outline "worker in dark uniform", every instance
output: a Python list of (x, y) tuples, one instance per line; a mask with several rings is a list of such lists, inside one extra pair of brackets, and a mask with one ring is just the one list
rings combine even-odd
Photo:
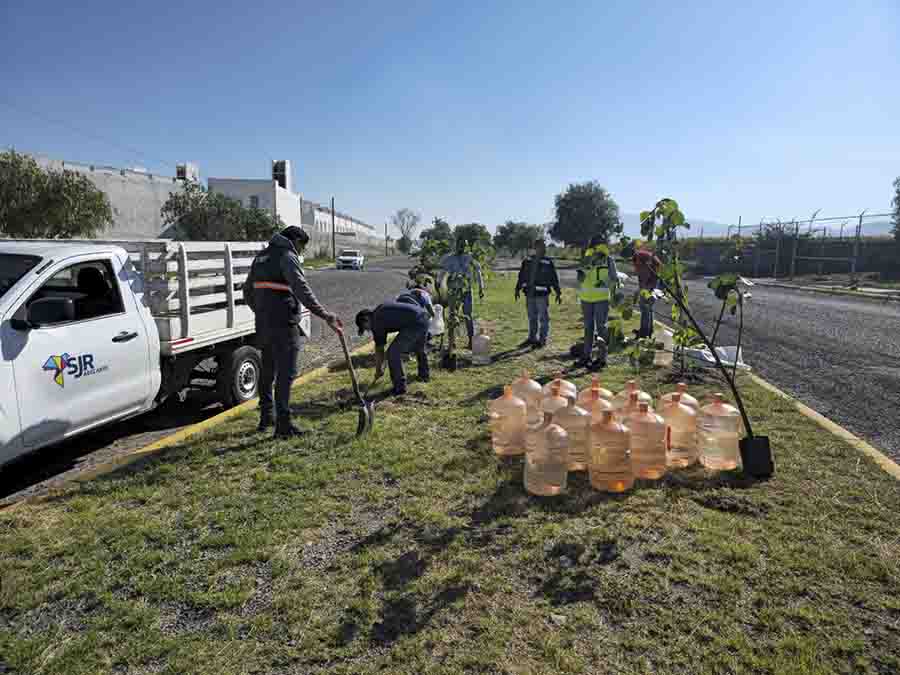
[[(342, 324), (335, 314), (328, 312), (318, 301), (307, 282), (298, 256), (309, 241), (309, 235), (299, 227), (289, 226), (273, 236), (266, 248), (257, 255), (252, 264), (244, 288), (244, 300), (255, 314), (256, 333), (262, 352), (262, 370), (259, 384), (260, 414), (259, 431), (264, 431), (275, 422), (275, 438), (289, 438), (302, 434), (291, 422), (290, 389), (296, 375), (302, 335), (300, 324), (301, 303), (314, 315), (326, 322), (336, 333), (342, 330)], [(275, 385), (274, 409), (275, 415), (273, 420), (273, 381)]]
[(414, 285), (413, 287), (402, 293), (397, 298), (397, 302), (404, 302), (412, 304), (417, 304), (426, 310), (430, 318), (433, 318), (435, 314), (433, 303), (430, 293), (424, 288), (418, 285)]
[(387, 336), (391, 333), (398, 333), (387, 350), (387, 357), (394, 395), (406, 394), (406, 378), (403, 366), (403, 360), (409, 353), (416, 353), (419, 379), (424, 382), (430, 381), (429, 365), (425, 349), (429, 320), (428, 312), (416, 302), (389, 301), (380, 305), (373, 310), (365, 309), (359, 312), (356, 317), (356, 323), (360, 336), (368, 329), (372, 332), (375, 345), (375, 375), (376, 379), (383, 374)]

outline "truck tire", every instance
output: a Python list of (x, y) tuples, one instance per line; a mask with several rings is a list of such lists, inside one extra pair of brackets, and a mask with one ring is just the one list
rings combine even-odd
[(244, 345), (225, 355), (220, 360), (218, 379), (218, 385), (221, 398), (226, 407), (232, 407), (253, 399), (258, 395), (258, 388), (261, 372), (261, 354), (257, 349), (251, 346)]

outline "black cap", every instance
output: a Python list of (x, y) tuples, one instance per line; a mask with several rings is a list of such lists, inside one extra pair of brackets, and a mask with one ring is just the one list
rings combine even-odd
[(280, 233), (283, 236), (298, 243), (301, 247), (306, 245), (309, 241), (309, 234), (299, 227), (291, 225), (284, 228)]
[(363, 309), (356, 314), (355, 321), (358, 331), (358, 333), (361, 337), (364, 333), (365, 329), (362, 325), (363, 322), (371, 319), (372, 314), (372, 310), (368, 309)]

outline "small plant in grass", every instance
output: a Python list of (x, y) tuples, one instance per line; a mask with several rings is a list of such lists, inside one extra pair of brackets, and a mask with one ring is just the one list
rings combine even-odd
[[(675, 349), (680, 355), (679, 361), (682, 372), (685, 368), (685, 348), (697, 345), (708, 345), (717, 366), (729, 385), (742, 417), (747, 435), (741, 442), (741, 451), (744, 469), (749, 474), (758, 477), (769, 477), (774, 471), (768, 437), (755, 436), (742, 399), (736, 385), (737, 364), (729, 371), (722, 362), (712, 340), (707, 337), (689, 309), (687, 288), (682, 279), (684, 267), (679, 259), (677, 241), (677, 229), (690, 227), (675, 200), (664, 197), (649, 211), (641, 212), (641, 224), (642, 236), (656, 236), (656, 255), (664, 262), (659, 271), (659, 284), (672, 303), (672, 318), (675, 329)], [(740, 348), (743, 329), (743, 306), (745, 296), (737, 275), (724, 274), (715, 278), (709, 285), (723, 304), (717, 328), (725, 309), (730, 306), (735, 314), (739, 312), (738, 352)]]

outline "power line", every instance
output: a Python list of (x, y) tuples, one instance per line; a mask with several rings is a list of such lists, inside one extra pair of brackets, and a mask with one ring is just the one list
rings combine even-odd
[(67, 122), (52, 118), (46, 115), (10, 102), (6, 100), (0, 100), (0, 104), (24, 114), (28, 114), (41, 119), (45, 122), (65, 128), (69, 131), (78, 134), (106, 143), (119, 149), (127, 151), (130, 155), (139, 157), (149, 161), (159, 166), (165, 167), (170, 171), (177, 163), (166, 160), (156, 158), (141, 151), (99, 134), (76, 127)]

